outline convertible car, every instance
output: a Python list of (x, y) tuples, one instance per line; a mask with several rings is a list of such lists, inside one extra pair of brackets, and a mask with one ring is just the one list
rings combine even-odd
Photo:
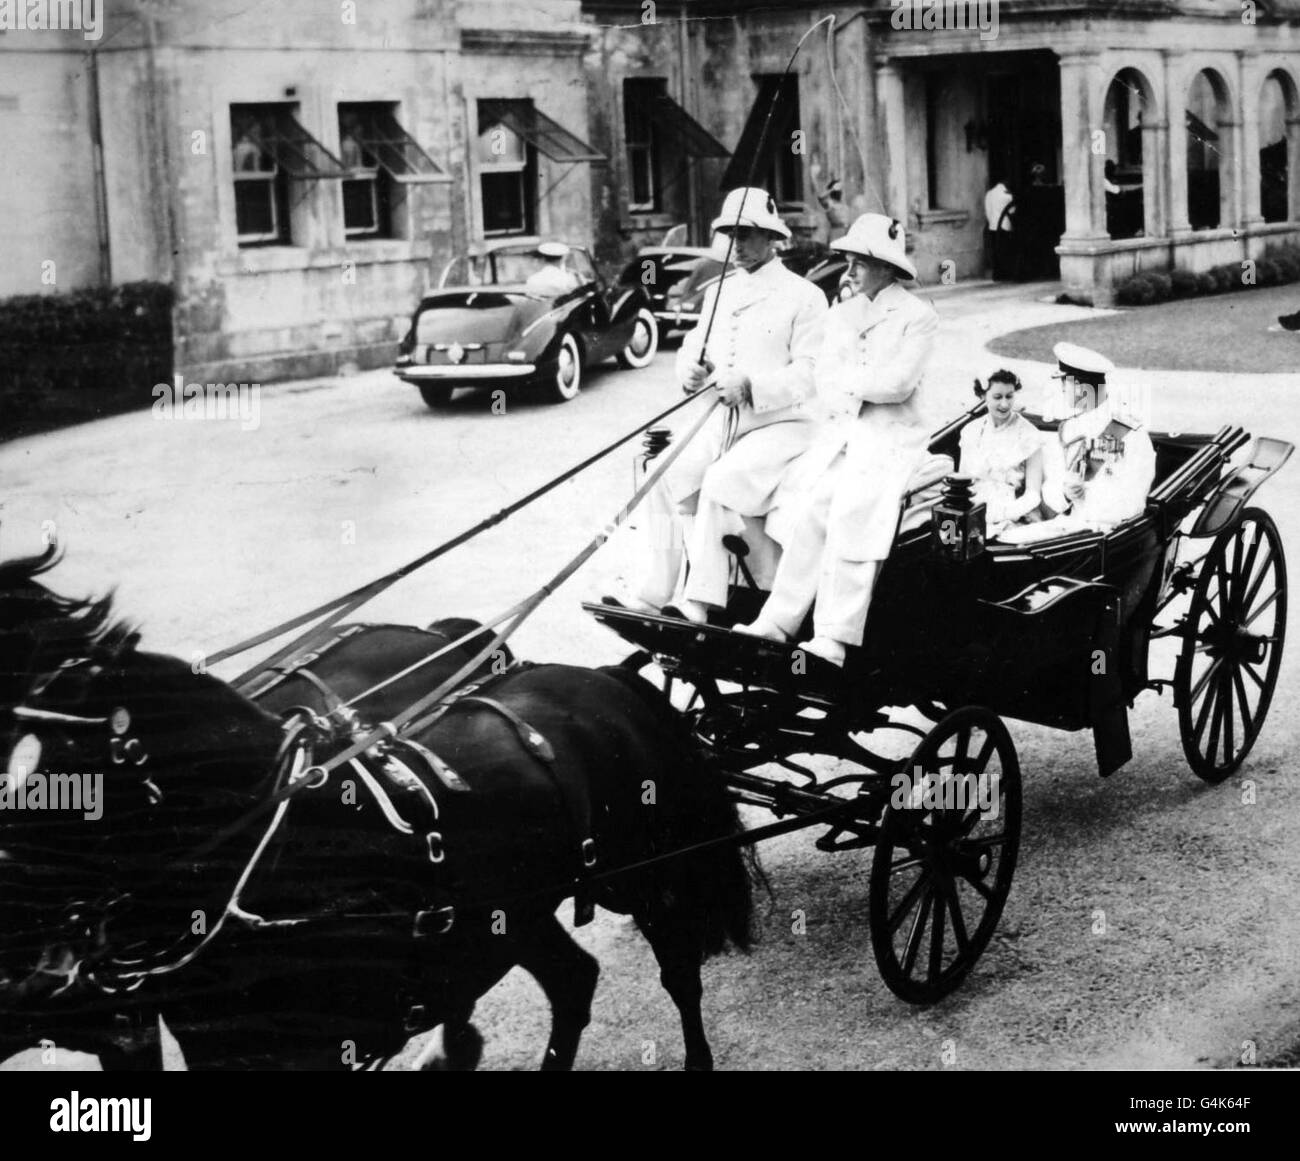
[(416, 386), (431, 409), (445, 406), (456, 388), (500, 388), (514, 385), (538, 387), (557, 403), (573, 399), (579, 392), (585, 367), (613, 356), (625, 369), (649, 366), (658, 348), (659, 329), (645, 291), (637, 286), (607, 284), (597, 271), (587, 250), (570, 246), (562, 264), (569, 288), (556, 286), (566, 280), (554, 270), (535, 278), (548, 264), (535, 241), (512, 239), (457, 256), (444, 269), (437, 289), (420, 300), (399, 350), (393, 373)]
[[(706, 291), (718, 282), (722, 264), (716, 257), (706, 255), (694, 260), (686, 276), (673, 282), (666, 293), (663, 308), (655, 312), (664, 335), (689, 331), (699, 322)], [(817, 285), (832, 304), (846, 295), (844, 280), (847, 272), (847, 262), (842, 254), (830, 251), (823, 256), (781, 256), (786, 266)]]

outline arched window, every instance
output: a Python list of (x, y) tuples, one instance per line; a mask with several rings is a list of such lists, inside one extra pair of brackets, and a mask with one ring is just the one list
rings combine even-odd
[(1286, 221), (1290, 215), (1288, 118), (1295, 105), (1294, 88), (1286, 74), (1275, 72), (1265, 78), (1260, 95), (1259, 122), (1259, 145), (1260, 203), (1262, 216), (1266, 222)]
[(1227, 120), (1226, 90), (1221, 80), (1208, 70), (1203, 70), (1194, 77), (1188, 93), (1185, 117), (1187, 140), (1187, 193), (1189, 222), (1193, 229), (1215, 229), (1223, 223), (1222, 207), (1227, 190), (1223, 187), (1231, 168), (1226, 163), (1228, 141), (1222, 131)]
[(1145, 77), (1136, 70), (1127, 68), (1117, 73), (1108, 87), (1105, 104), (1106, 150), (1103, 179), (1106, 191), (1106, 230), (1112, 238), (1142, 237), (1146, 232), (1146, 204), (1148, 188), (1154, 192), (1154, 158), (1146, 156), (1143, 139), (1145, 127), (1153, 122), (1151, 88)]

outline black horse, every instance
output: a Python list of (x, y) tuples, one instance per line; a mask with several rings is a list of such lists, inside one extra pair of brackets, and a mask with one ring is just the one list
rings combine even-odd
[[(474, 1067), (482, 1044), (469, 1020), (476, 1000), (518, 963), (538, 980), (552, 1007), (552, 1030), (542, 1067), (571, 1068), (589, 1014), (598, 968), (554, 916), (559, 902), (573, 894), (634, 917), (659, 961), (662, 981), (681, 1013), (687, 1069), (712, 1067), (700, 1011), (703, 958), (749, 939), (752, 867), (731, 841), (740, 823), (720, 780), (662, 694), (627, 670), (517, 664), (504, 653), (489, 660), (474, 689), (382, 757), (322, 773), (319, 765), (344, 744), (330, 729), (384, 721), (461, 666), (465, 646), (360, 700), (359, 694), (473, 623), (366, 627), (251, 699), (179, 660), (138, 650), (136, 635), (112, 618), (111, 601), (77, 602), (55, 596), (35, 579), (54, 563), (50, 554), (0, 567), (0, 713), (9, 721), (7, 808), (0, 811), (0, 1059), (44, 1037), (99, 1053), (106, 1067), (156, 1064), (151, 1018), (161, 1012), (192, 1068), (377, 1067), (412, 1036), (443, 1024), (447, 1067)], [(18, 789), (46, 794), (45, 808), (15, 808)], [(64, 810), (48, 809), (60, 783)], [(696, 851), (660, 861), (655, 856), (698, 846)]]

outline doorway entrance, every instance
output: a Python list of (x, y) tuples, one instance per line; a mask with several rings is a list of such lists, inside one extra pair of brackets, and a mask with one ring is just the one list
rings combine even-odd
[(1060, 174), (1061, 137), (1059, 71), (1053, 54), (1044, 51), (1009, 55), (991, 65), (984, 78), (984, 100), (988, 164), (988, 186), (1000, 178), (1015, 196), (1013, 257), (1001, 277), (1020, 281), (1059, 277), (1059, 260), (1055, 250), (1065, 227), (1064, 189)]

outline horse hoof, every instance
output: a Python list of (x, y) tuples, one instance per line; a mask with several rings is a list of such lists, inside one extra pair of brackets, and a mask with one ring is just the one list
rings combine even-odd
[(471, 1023), (450, 1036), (445, 1026), (441, 1032), (442, 1045), (439, 1051), (425, 1057), (419, 1064), (419, 1070), (437, 1072), (462, 1071), (474, 1071), (480, 1063), (484, 1041), (478, 1031)]

